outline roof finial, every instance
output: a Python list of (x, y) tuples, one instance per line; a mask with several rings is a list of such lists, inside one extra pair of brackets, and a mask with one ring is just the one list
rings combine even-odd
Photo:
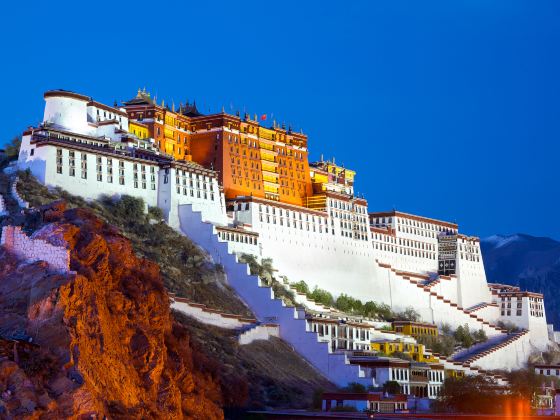
[(137, 97), (141, 97), (141, 88), (138, 88), (137, 95)]
[(172, 112), (175, 112), (175, 107), (174, 100), (172, 100)]

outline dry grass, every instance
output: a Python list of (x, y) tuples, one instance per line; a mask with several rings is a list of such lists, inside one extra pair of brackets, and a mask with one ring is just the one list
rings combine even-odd
[[(188, 238), (174, 230), (163, 222), (155, 223), (145, 214), (137, 209), (139, 200), (129, 197), (118, 202), (107, 199), (96, 201), (87, 201), (80, 197), (72, 195), (61, 189), (49, 189), (41, 184), (30, 174), (21, 171), (18, 192), (33, 208), (64, 198), (69, 208), (89, 208), (106, 222), (119, 228), (131, 242), (137, 255), (151, 260), (159, 264), (166, 289), (176, 294), (224, 311), (245, 316), (252, 316), (251, 312), (237, 297), (234, 291), (227, 286), (222, 267), (212, 262), (205, 253)], [(30, 225), (36, 222), (30, 214), (27, 221)]]
[[(193, 348), (211, 358), (219, 361), (221, 365), (219, 368), (226, 399), (226, 405), (231, 408), (242, 406), (254, 409), (275, 408), (311, 408), (314, 393), (319, 390), (336, 390), (335, 386), (328, 381), (282, 340), (272, 337), (270, 341), (256, 341), (248, 345), (240, 346), (237, 341), (235, 332), (202, 324), (179, 312), (173, 311), (174, 319), (189, 330)], [(248, 384), (248, 388), (244, 389), (244, 384)]]

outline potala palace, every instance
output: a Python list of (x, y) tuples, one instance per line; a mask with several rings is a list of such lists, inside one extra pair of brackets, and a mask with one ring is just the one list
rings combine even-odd
[[(89, 199), (126, 194), (142, 198), (147, 205), (161, 208), (166, 222), (205, 249), (214, 261), (223, 265), (228, 281), (262, 324), (277, 324), (279, 335), (335, 384), (344, 385), (352, 381), (375, 386), (390, 380), (398, 381), (404, 392), (434, 399), (446, 375), (489, 374), (495, 369), (515, 369), (525, 366), (530, 353), (546, 350), (550, 343), (542, 295), (501, 284), (487, 282), (478, 238), (461, 233), (457, 224), (397, 211), (370, 212), (366, 199), (354, 195), (355, 172), (331, 161), (308, 162), (308, 137), (276, 123), (266, 128), (256, 115), (200, 114), (195, 104), (165, 105), (141, 90), (132, 99), (110, 107), (87, 96), (57, 89), (43, 94), (46, 102), (42, 124), (24, 131), (17, 169), (30, 171), (40, 182)], [(344, 293), (361, 300), (385, 303), (398, 312), (412, 306), (421, 316), (421, 322), (406, 322), (390, 331), (380, 321), (346, 316), (314, 302), (297, 292), (298, 307), (288, 307), (257, 277), (250, 275), (246, 264), (238, 263), (239, 253), (254, 254), (258, 259), (271, 258), (279, 276), (325, 289), (335, 296)], [(417, 343), (418, 331), (436, 335), (444, 322), (454, 329), (467, 324), (472, 331), (485, 330), (488, 342), (443, 358)], [(516, 324), (520, 331), (509, 334), (497, 325), (501, 321)], [(415, 355), (412, 362), (389, 356), (395, 350)], [(374, 351), (382, 351), (388, 357), (372, 357)]]

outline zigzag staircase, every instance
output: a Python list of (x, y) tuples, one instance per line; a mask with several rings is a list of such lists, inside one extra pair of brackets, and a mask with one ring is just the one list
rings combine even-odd
[(179, 211), (182, 232), (204, 249), (211, 255), (215, 262), (222, 265), (227, 276), (228, 282), (251, 309), (260, 322), (278, 324), (281, 338), (288, 343), (304, 358), (328, 379), (338, 386), (344, 386), (352, 382), (357, 382), (366, 386), (373, 384), (373, 378), (366, 378), (364, 372), (359, 365), (351, 365), (345, 353), (331, 353), (328, 343), (319, 341), (317, 333), (306, 330), (306, 324), (305, 317), (299, 316), (295, 307), (287, 306), (281, 299), (275, 298), (272, 288), (264, 284), (259, 277), (251, 275), (247, 264), (239, 262), (236, 255), (228, 252), (228, 246), (226, 242), (221, 242), (216, 234), (214, 226), (210, 223), (202, 221), (201, 212), (193, 210), (191, 205), (181, 205)]
[(481, 343), (456, 353), (451, 357), (454, 364), (460, 364), (466, 367), (471, 367), (483, 360), (485, 358), (491, 356), (496, 352), (506, 348), (519, 340), (527, 338), (528, 330), (522, 330), (524, 331), (510, 334), (504, 337), (496, 337), (490, 338), (487, 342)]
[[(465, 320), (474, 321), (480, 324), (480, 328), (493, 335), (500, 334), (504, 334), (506, 331), (473, 313), (474, 311), (470, 312), (462, 307), (434, 291), (431, 290), (432, 286), (436, 284), (439, 280), (430, 279), (428, 285), (424, 282), (429, 278), (428, 276), (404, 271), (393, 268), (390, 264), (383, 263), (378, 260), (375, 260), (379, 267), (390, 270), (395, 276), (414, 285), (423, 292), (457, 310), (460, 315), (457, 315)], [(466, 318), (467, 315), (470, 319)]]

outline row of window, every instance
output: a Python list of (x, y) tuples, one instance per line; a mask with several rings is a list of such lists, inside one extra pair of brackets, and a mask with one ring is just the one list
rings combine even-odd
[[(317, 226), (317, 224), (313, 223), (299, 221), (299, 222), (294, 219), (279, 217), (267, 215), (260, 213), (259, 215), (259, 219), (261, 223), (268, 223), (277, 224), (277, 220), (280, 226), (292, 227), (297, 229), (304, 230), (321, 233), (329, 233), (329, 227), (321, 224)], [(335, 232), (334, 229), (331, 228), (331, 232), (334, 236)]]
[(253, 245), (257, 245), (257, 237), (253, 235), (248, 235), (240, 233), (236, 233), (224, 231), (218, 231), (217, 233), (219, 238), (223, 240), (234, 242), (243, 243)]
[[(191, 197), (195, 197), (195, 193), (193, 189), (190, 189), (185, 187), (181, 188), (180, 186), (177, 186), (176, 189), (177, 194), (181, 194), (181, 191), (184, 196), (190, 195)], [(196, 197), (199, 198), (204, 198), (206, 201), (210, 196), (210, 200), (214, 201), (215, 197), (213, 192), (209, 194), (205, 191), (201, 192), (200, 190), (196, 190)]]
[(319, 322), (308, 321), (311, 331), (316, 332), (321, 337), (328, 337), (350, 339), (370, 342), (370, 332), (368, 328), (350, 327), (343, 325), (336, 325), (326, 324)]
[[(177, 186), (181, 185), (185, 187), (187, 184), (190, 188), (194, 188), (201, 189), (205, 191), (208, 189), (210, 191), (214, 191), (214, 187), (212, 182), (200, 182), (197, 178), (195, 182), (195, 180), (191, 178), (176, 176), (176, 184)], [(202, 189), (201, 187), (202, 184)]]
[(434, 251), (436, 250), (436, 245), (424, 242), (403, 238), (398, 238), (394, 236), (381, 234), (382, 233), (374, 233), (373, 237), (374, 239), (382, 242), (419, 249), (419, 250)]
[(434, 253), (424, 251), (420, 251), (408, 248), (381, 243), (377, 242), (373, 242), (373, 247), (378, 250), (391, 252), (397, 254), (410, 256), (430, 259), (435, 260), (437, 259), (436, 254)]
[[(103, 111), (103, 118), (111, 120), (112, 119), (117, 119), (117, 114), (114, 114), (110, 112), (108, 114), (107, 111)], [(97, 113), (96, 111), (97, 119), (100, 120), (101, 120), (101, 116), (100, 109), (96, 109)], [(120, 124), (122, 122), (121, 117), (122, 116), (118, 116), (118, 120)]]
[(329, 207), (336, 209), (348, 211), (352, 211), (359, 214), (367, 214), (367, 208), (364, 206), (358, 205), (354, 205), (353, 203), (345, 201), (333, 199), (329, 199)]

